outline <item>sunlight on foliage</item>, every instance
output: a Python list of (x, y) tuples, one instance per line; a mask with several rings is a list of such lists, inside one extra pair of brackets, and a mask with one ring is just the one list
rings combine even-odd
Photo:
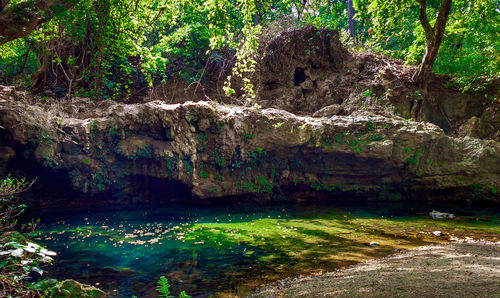
[[(53, 18), (27, 36), (0, 46), (0, 75), (22, 87), (35, 89), (57, 97), (70, 93), (74, 95), (108, 99), (128, 99), (138, 95), (145, 95), (148, 89), (177, 76), (189, 83), (199, 83), (203, 81), (208, 63), (219, 65), (225, 93), (230, 96), (241, 96), (251, 102), (256, 97), (253, 74), (258, 60), (258, 48), (272, 37), (267, 35), (280, 20), (291, 20), (288, 25), (292, 28), (308, 25), (341, 30), (345, 44), (356, 49), (381, 52), (389, 56), (402, 59), (409, 64), (419, 64), (424, 53), (425, 38), (418, 17), (418, 3), (412, 0), (376, 1), (354, 0), (356, 35), (353, 39), (347, 33), (348, 18), (346, 1), (308, 1), (200, 0), (196, 1), (178, 0), (94, 0), (80, 1), (66, 9), (59, 9)], [(473, 1), (455, 0), (446, 27), (445, 37), (434, 65), (434, 72), (470, 77), (488, 76), (498, 77), (500, 70), (500, 45), (498, 38), (500, 15), (496, 1), (488, 0)], [(427, 12), (432, 24), (441, 1), (428, 1)], [(238, 85), (242, 90), (234, 90)]]

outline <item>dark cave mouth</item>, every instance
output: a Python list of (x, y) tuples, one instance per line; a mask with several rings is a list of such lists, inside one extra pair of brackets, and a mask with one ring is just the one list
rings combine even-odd
[(305, 69), (301, 68), (302, 67), (297, 67), (294, 72), (294, 85), (297, 86), (298, 86), (305, 81), (306, 81), (307, 77), (307, 76), (305, 73)]

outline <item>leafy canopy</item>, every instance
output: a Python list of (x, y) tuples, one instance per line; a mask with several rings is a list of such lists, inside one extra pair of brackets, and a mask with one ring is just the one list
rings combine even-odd
[[(232, 67), (232, 76), (242, 79), (242, 93), (250, 100), (254, 97), (252, 79), (261, 37), (276, 31), (280, 20), (288, 19), (291, 26), (312, 25), (340, 30), (346, 43), (359, 49), (381, 52), (392, 57), (403, 59), (408, 65), (421, 62), (425, 47), (425, 37), (418, 18), (418, 3), (413, 0), (354, 0), (357, 37), (350, 39), (346, 31), (348, 22), (347, 1), (312, 0), (308, 1), (288, 0), (281, 1), (235, 0), (92, 0), (78, 2), (60, 10), (29, 35), (0, 46), (0, 78), (41, 91), (50, 90), (57, 95), (71, 94), (115, 99), (128, 98), (145, 93), (147, 89), (176, 75), (190, 83), (202, 82), (207, 61), (226, 59)], [(490, 76), (497, 77), (500, 72), (500, 41), (497, 36), (500, 29), (500, 8), (497, 1), (489, 0), (468, 1), (454, 0), (444, 37), (433, 71), (465, 77)], [(433, 25), (441, 0), (428, 0), (427, 13)], [(235, 94), (230, 76), (223, 87), (227, 94)], [(12, 1), (12, 6), (24, 1)]]

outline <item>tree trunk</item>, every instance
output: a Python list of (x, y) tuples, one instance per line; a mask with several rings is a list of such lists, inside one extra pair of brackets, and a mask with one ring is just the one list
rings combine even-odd
[[(422, 97), (415, 100), (410, 111), (412, 118), (418, 120), (420, 115), (421, 108), (425, 102), (429, 101), (428, 90), (428, 86), (432, 73), (433, 64), (436, 58), (443, 38), (447, 20), (451, 8), (452, 0), (442, 0), (441, 4), (434, 27), (431, 26), (428, 20), (426, 5), (426, 0), (416, 0), (420, 3), (419, 16), (420, 22), (424, 30), (426, 39), (426, 47), (424, 56), (418, 71), (417, 71), (413, 77), (414, 82), (416, 86), (420, 91)], [(437, 107), (445, 119), (450, 123), (450, 122), (447, 116), (443, 111), (439, 102), (435, 102), (433, 106)]]
[(354, 39), (356, 35), (355, 29), (356, 29), (354, 16), (355, 12), (353, 4), (353, 0), (348, 0), (348, 28), (351, 38), (353, 38)]
[(432, 68), (440, 47), (444, 34), (447, 19), (451, 8), (452, 0), (443, 0), (440, 7), (435, 25), (432, 27), (428, 20), (426, 10), (426, 0), (417, 0), (420, 4), (420, 10), (419, 15), (420, 21), (425, 33), (426, 39), (426, 47), (424, 56), (418, 71), (415, 74), (413, 78), (417, 87), (426, 90), (432, 72)]
[(261, 25), (261, 20), (260, 13), (262, 10), (262, 5), (260, 1), (255, 1), (255, 10), (254, 21), (254, 25)]
[(2, 0), (0, 10), (0, 45), (4, 44), (13, 40), (27, 36), (40, 25), (50, 19), (60, 7), (68, 8), (76, 3), (79, 0), (61, 0), (57, 1), (37, 0), (31, 0), (9, 5), (9, 1)]

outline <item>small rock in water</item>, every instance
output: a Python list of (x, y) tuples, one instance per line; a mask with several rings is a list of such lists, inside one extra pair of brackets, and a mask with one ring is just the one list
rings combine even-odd
[(377, 246), (380, 244), (377, 242), (373, 241), (368, 244), (371, 246)]
[(440, 236), (442, 236), (442, 232), (440, 231), (433, 231), (432, 234), (439, 237)]
[(445, 213), (434, 210), (433, 211), (429, 213), (429, 217), (430, 216), (434, 218), (447, 218), (454, 219), (455, 217), (455, 215), (450, 213)]

